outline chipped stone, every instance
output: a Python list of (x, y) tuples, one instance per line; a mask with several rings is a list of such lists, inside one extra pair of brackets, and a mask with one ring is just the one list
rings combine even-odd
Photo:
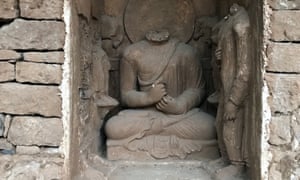
[(17, 19), (10, 23), (9, 25), (5, 26), (0, 29), (0, 48), (5, 49), (24, 49), (51, 50), (62, 49), (64, 44), (65, 34), (64, 22), (52, 21), (36, 21)]
[(24, 62), (17, 62), (16, 67), (16, 78), (17, 82), (29, 82), (33, 83), (50, 84), (60, 84), (61, 82), (62, 74), (62, 70), (61, 65), (47, 64), (40, 63)]
[(4, 114), (0, 114), (0, 137), (4, 136), (5, 127), (4, 122), (5, 124), (5, 118)]
[(28, 52), (23, 54), (24, 56), (24, 61), (38, 62), (45, 63), (54, 63), (63, 64), (64, 60), (64, 52)]
[(267, 73), (265, 76), (266, 81), (268, 85), (271, 96), (269, 98), (269, 104), (271, 108), (272, 113), (282, 113), (286, 114), (292, 112), (297, 109), (298, 109), (300, 102), (300, 83), (299, 78), (300, 80), (300, 75), (286, 74), (273, 74)]
[(11, 81), (15, 79), (15, 65), (7, 62), (0, 62), (0, 82)]
[(63, 133), (62, 121), (58, 118), (47, 118), (27, 116), (21, 117), (14, 117), (8, 134), (8, 138), (10, 142), (17, 146), (21, 145), (26, 146), (36, 145), (41, 146), (59, 146), (62, 141)]
[(269, 142), (273, 145), (280, 145), (287, 144), (291, 142), (290, 117), (288, 116), (281, 116), (277, 117), (272, 117), (272, 119), (270, 123), (270, 137)]
[(11, 124), (12, 116), (10, 115), (6, 115), (5, 117), (4, 126), (4, 130), (5, 128), (3, 136), (6, 138), (8, 134), (9, 129)]
[(15, 51), (11, 50), (0, 50), (0, 60), (13, 60), (20, 59), (21, 57), (21, 55)]
[(18, 154), (22, 154), (31, 155), (40, 153), (40, 148), (37, 146), (17, 146), (16, 149), (16, 153)]
[(9, 151), (14, 150), (14, 146), (10, 143), (6, 140), (8, 139), (0, 138), (0, 150), (8, 150)]
[(300, 26), (300, 20), (299, 22), (300, 16), (300, 11), (273, 11), (272, 17), (271, 20), (271, 39), (275, 41), (300, 41), (300, 30), (299, 32)]
[(20, 2), (21, 17), (37, 19), (62, 19), (63, 9), (63, 0), (20, 0), (19, 4)]
[(276, 163), (272, 163), (269, 170), (269, 180), (281, 180), (281, 176), (282, 176), (281, 172), (279, 171), (277, 167), (279, 165)]
[(0, 157), (0, 179), (15, 180), (30, 180), (34, 179), (45, 180), (54, 180), (63, 179), (63, 159), (55, 157), (51, 157), (29, 156), (21, 156), (15, 155), (13, 156), (5, 155)]
[(296, 9), (300, 9), (300, 1), (298, 0), (268, 0), (270, 5), (273, 9), (280, 10), (284, 10), (291, 9), (295, 10)]
[(269, 61), (268, 60), (267, 67), (266, 66), (267, 71), (278, 72), (288, 72), (299, 73), (300, 71), (300, 66), (299, 55), (298, 55), (300, 47), (300, 44), (286, 43), (271, 43), (268, 48), (267, 52)]
[(61, 99), (59, 95), (60, 93), (58, 87), (54, 86), (27, 85), (23, 84), (11, 83), (0, 84), (0, 112), (11, 114), (17, 114), (21, 115), (28, 114), (28, 115), (33, 114), (38, 114), (46, 116), (54, 116), (61, 117)]
[(17, 17), (18, 13), (16, 2), (15, 0), (1, 0), (0, 3), (0, 19), (12, 19)]
[(300, 136), (300, 109), (298, 109), (298, 110), (294, 112), (295, 113), (291, 116), (292, 118), (291, 127), (293, 131), (294, 136), (293, 149), (297, 150), (299, 148)]

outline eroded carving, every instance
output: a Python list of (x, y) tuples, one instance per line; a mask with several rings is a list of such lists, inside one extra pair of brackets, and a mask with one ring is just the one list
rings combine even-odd
[(235, 176), (242, 174), (247, 161), (247, 136), (247, 125), (245, 121), (246, 112), (247, 97), (249, 93), (249, 89), (251, 68), (251, 62), (250, 47), (249, 43), (250, 39), (250, 24), (247, 11), (242, 7), (236, 4), (233, 4), (230, 9), (230, 14), (227, 16), (217, 25), (219, 30), (218, 37), (218, 46), (216, 50), (216, 57), (221, 66), (220, 73), (221, 86), (220, 87), (220, 95), (217, 119), (217, 129), (219, 145), (223, 159), (228, 160), (229, 162), (229, 166), (219, 170), (216, 175), (217, 179), (231, 179)]
[(199, 57), (196, 50), (190, 46), (174, 38), (170, 38), (168, 31), (151, 31), (146, 35), (146, 39), (133, 44), (126, 48), (121, 64), (121, 95), (123, 105), (129, 109), (123, 110), (117, 115), (108, 120), (105, 128), (108, 139), (107, 144), (108, 159), (161, 159), (171, 157), (183, 159), (187, 157), (190, 153), (197, 152), (197, 159), (214, 158), (218, 157), (218, 150), (216, 144), (216, 136), (213, 117), (197, 108), (203, 99), (205, 92), (201, 66), (199, 61)]

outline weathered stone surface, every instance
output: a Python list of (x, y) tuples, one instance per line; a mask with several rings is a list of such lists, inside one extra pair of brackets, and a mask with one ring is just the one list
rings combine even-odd
[(272, 119), (270, 125), (270, 136), (269, 143), (273, 145), (278, 145), (287, 144), (291, 142), (291, 137), (290, 121), (290, 117), (288, 116), (281, 116), (277, 117), (272, 117)]
[(104, 10), (106, 15), (113, 16), (122, 16), (124, 12), (126, 5), (126, 1), (122, 0), (104, 0)]
[(55, 63), (62, 64), (64, 61), (64, 52), (28, 52), (23, 54), (24, 57), (24, 61), (39, 62), (51, 63)]
[(7, 115), (5, 116), (4, 127), (4, 132), (3, 137), (5, 137), (6, 138), (8, 134), (8, 131), (10, 127), (12, 118), (11, 115)]
[(270, 2), (268, 2), (273, 9), (281, 10), (286, 9), (300, 9), (300, 1), (298, 0), (267, 0)]
[(39, 19), (62, 19), (63, 7), (63, 0), (20, 0), (19, 3), (20, 3), (20, 7), (21, 17)]
[(40, 63), (22, 62), (17, 62), (16, 67), (16, 80), (19, 82), (29, 82), (33, 83), (52, 84), (60, 84), (62, 75), (62, 69), (61, 65), (47, 64)]
[(13, 0), (1, 0), (0, 3), (0, 19), (9, 19), (16, 18), (17, 16), (18, 11), (17, 8), (17, 4), (16, 6), (17, 1)]
[(0, 114), (0, 137), (2, 137), (6, 138), (8, 133), (8, 128), (9, 130), (11, 120), (11, 116), (9, 115)]
[(4, 84), (0, 84), (0, 112), (8, 113), (13, 114), (40, 114), (46, 116), (61, 116), (61, 99), (59, 95), (60, 93), (58, 87), (54, 86), (48, 86), (26, 85), (14, 83), (6, 83)]
[(193, 3), (195, 7), (195, 9), (201, 9), (201, 11), (197, 11), (195, 12), (197, 16), (197, 17), (206, 16), (214, 16), (216, 13), (216, 0), (193, 0)]
[(9, 81), (14, 80), (15, 78), (15, 68), (14, 64), (13, 64), (6, 62), (0, 62), (0, 82)]
[(275, 41), (300, 41), (300, 30), (299, 32), (300, 26), (300, 20), (299, 22), (300, 16), (300, 11), (274, 11), (271, 18), (271, 39)]
[(63, 179), (63, 159), (54, 157), (52, 158), (48, 157), (32, 156), (26, 156), (24, 155), (20, 156), (16, 155), (12, 156), (4, 155), (0, 157), (0, 179), (11, 180), (30, 180), (34, 179), (45, 180), (59, 180)]
[(278, 165), (277, 163), (273, 163), (270, 165), (269, 174), (269, 180), (281, 180), (281, 176), (282, 176), (281, 172), (279, 170)]
[(0, 60), (13, 60), (20, 59), (21, 57), (21, 55), (15, 51), (11, 50), (0, 50)]
[(90, 1), (82, 0), (76, 0), (75, 3), (76, 1), (76, 5), (78, 14), (81, 14), (82, 15), (89, 20), (91, 17), (91, 1), (89, 0)]
[(0, 150), (8, 150), (9, 151), (14, 149), (14, 146), (10, 143), (6, 140), (8, 139), (0, 138)]
[(300, 104), (300, 83), (299, 78), (300, 80), (300, 75), (277, 74), (272, 74), (268, 73), (265, 77), (267, 83), (270, 91), (269, 104), (271, 107), (272, 114), (278, 112), (286, 114), (290, 112), (292, 112), (298, 108)]
[(300, 72), (300, 65), (299, 56), (300, 44), (288, 43), (271, 43), (268, 48), (267, 52), (269, 61), (268, 61), (266, 69), (269, 71), (278, 72)]
[(0, 114), (0, 137), (4, 136), (5, 126), (4, 125), (5, 121), (5, 117), (4, 114)]
[(36, 49), (41, 50), (45, 49), (50, 50), (54, 50), (63, 48), (65, 35), (64, 23), (55, 21), (30, 21), (19, 19), (17, 19), (10, 24), (1, 28), (0, 31), (0, 48), (5, 49)]
[(11, 126), (8, 135), (8, 140), (15, 145), (23, 145), (28, 146), (32, 145), (45, 146), (59, 146), (62, 141), (63, 133), (63, 131), (62, 122), (60, 118), (47, 118), (27, 116), (23, 116), (25, 117), (17, 117), (13, 118)]
[(297, 111), (296, 110), (292, 116), (291, 115), (292, 120), (291, 125), (293, 132), (294, 137), (293, 146), (292, 148), (296, 151), (298, 150), (299, 152), (300, 148), (300, 107)]
[(103, 7), (104, 7), (103, 3), (104, 5), (103, 1), (93, 0), (91, 0), (91, 6), (92, 16), (97, 19), (101, 19), (100, 18), (103, 13)]
[(16, 153), (19, 154), (24, 154), (31, 155), (40, 153), (40, 148), (37, 146), (17, 146), (16, 149)]

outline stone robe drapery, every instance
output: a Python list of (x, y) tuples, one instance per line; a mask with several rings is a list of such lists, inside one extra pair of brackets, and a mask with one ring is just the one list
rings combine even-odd
[[(219, 38), (218, 47), (221, 51), (221, 94), (218, 108), (217, 123), (217, 131), (220, 149), (223, 157), (228, 158), (234, 164), (244, 164), (247, 160), (247, 136), (247, 124), (245, 121), (245, 109), (247, 101), (246, 98), (249, 93), (249, 87), (251, 64), (251, 56), (249, 53), (250, 29), (249, 18), (245, 9), (240, 7), (241, 9), (235, 14), (227, 17), (229, 19), (223, 20), (219, 32)], [(230, 102), (237, 106), (238, 110), (235, 120), (231, 121), (224, 120), (225, 106), (227, 102)]]
[[(203, 146), (212, 145), (216, 145), (216, 136), (214, 126), (214, 118), (207, 114), (196, 108), (200, 103), (204, 95), (204, 82), (202, 76), (202, 69), (196, 51), (191, 47), (175, 39), (171, 39), (163, 44), (157, 44), (143, 40), (128, 47), (125, 52), (121, 63), (121, 92), (123, 106), (131, 108), (130, 110), (123, 110), (118, 115), (113, 117), (107, 122), (106, 131), (109, 140), (107, 145), (122, 145), (131, 150), (139, 149), (148, 151), (153, 156), (157, 158), (162, 158), (170, 156), (179, 156), (183, 158), (189, 153), (195, 151), (200, 151)], [(156, 109), (154, 104), (146, 106), (140, 103), (140, 99), (137, 96), (136, 92), (144, 92), (149, 90), (153, 84), (157, 81), (166, 85), (168, 94), (184, 104), (187, 110), (186, 113), (179, 115), (166, 114)], [(157, 147), (160, 140), (166, 141), (166, 136), (170, 145), (175, 138), (178, 143), (177, 149), (172, 148), (165, 148)], [(156, 138), (152, 135), (158, 135), (165, 138)], [(188, 140), (179, 143), (179, 139)]]

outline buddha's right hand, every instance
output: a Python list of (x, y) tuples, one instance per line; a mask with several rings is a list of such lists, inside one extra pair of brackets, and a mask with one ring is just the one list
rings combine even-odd
[(165, 84), (161, 83), (154, 83), (151, 88), (147, 93), (148, 97), (152, 102), (153, 104), (159, 102), (166, 94), (167, 96), (167, 92), (166, 89)]

